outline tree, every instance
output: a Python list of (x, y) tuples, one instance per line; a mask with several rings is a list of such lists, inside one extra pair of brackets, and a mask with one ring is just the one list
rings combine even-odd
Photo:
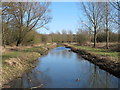
[(62, 36), (60, 32), (57, 32), (56, 36), (55, 34), (56, 42), (61, 43), (62, 41)]
[(32, 30), (36, 30), (45, 26), (51, 19), (52, 18), (48, 15), (50, 11), (48, 7), (49, 7), (50, 3), (46, 2), (23, 2), (25, 3), (21, 2), (10, 2), (9, 5), (5, 3), (3, 3), (3, 11), (6, 6), (7, 8), (4, 13), (8, 13), (6, 14), (12, 17), (12, 19), (11, 20), (13, 24), (17, 30), (17, 34), (16, 45), (17, 47), (20, 43), (21, 45), (21, 43), (28, 32)]
[(112, 10), (113, 12), (111, 16), (112, 20), (111, 21), (119, 26), (118, 27), (119, 29), (120, 23), (120, 18), (119, 20), (120, 16), (119, 13), (120, 15), (120, 2), (110, 2), (111, 7), (112, 5)]
[(66, 30), (62, 30), (62, 35), (61, 39), (62, 37), (62, 42), (67, 42), (67, 34)]
[(97, 33), (100, 29), (100, 26), (102, 22), (103, 16), (101, 12), (102, 9), (101, 8), (102, 3), (98, 2), (90, 2), (88, 3), (84, 3), (86, 4), (82, 3), (82, 5), (83, 9), (86, 15), (88, 20), (89, 20), (90, 23), (93, 28), (94, 34), (94, 47), (96, 47), (96, 43)]
[(5, 11), (8, 9), (9, 3), (4, 3), (2, 6), (2, 18), (1, 16), (2, 20), (1, 18), (2, 22), (2, 46), (3, 44), (4, 48), (7, 43), (7, 39), (8, 41), (7, 37), (8, 35), (10, 39), (10, 32), (8, 32), (9, 30), (8, 31), (10, 23), (12, 17)]
[(68, 41), (72, 43), (73, 41), (73, 35), (71, 30), (69, 30), (68, 35)]
[[(112, 2), (108, 3), (110, 2), (105, 2), (104, 7), (104, 13), (103, 11), (104, 19), (104, 23), (103, 24), (105, 25), (106, 37), (106, 46), (107, 50), (109, 47), (109, 43), (110, 35), (109, 36), (110, 32), (110, 28), (112, 24), (113, 24), (112, 28), (113, 26), (115, 28), (117, 24), (119, 26), (120, 25), (119, 20), (119, 15), (120, 7), (120, 3), (118, 2)], [(112, 12), (112, 13), (111, 14), (111, 12)], [(116, 29), (116, 31), (117, 31), (117, 30)]]
[(85, 42), (89, 41), (88, 34), (87, 32), (80, 29), (79, 29), (77, 33), (77, 42), (80, 44), (87, 43)]
[(52, 41), (53, 44), (55, 41), (55, 34), (53, 33), (50, 34)]
[(105, 24), (106, 36), (106, 47), (108, 50), (109, 46), (109, 23), (111, 19), (110, 16), (111, 16), (110, 7), (109, 3), (107, 2), (105, 2), (104, 7), (104, 14), (103, 12), (104, 18), (104, 24), (105, 22), (104, 26)]
[(120, 2), (110, 2), (110, 3), (116, 10), (120, 11)]
[(43, 34), (42, 36), (41, 34), (42, 43), (46, 43), (45, 44), (48, 42), (48, 36)]
[(91, 38), (93, 31), (92, 30), (92, 26), (89, 25), (91, 24), (87, 25), (87, 23), (82, 20), (81, 22), (86, 28), (84, 29), (88, 30), (89, 36), (89, 45), (91, 45), (91, 41), (92, 37)]
[(27, 33), (23, 40), (21, 44), (24, 45), (30, 45), (37, 44), (42, 42), (42, 35), (33, 30), (31, 30), (31, 31)]

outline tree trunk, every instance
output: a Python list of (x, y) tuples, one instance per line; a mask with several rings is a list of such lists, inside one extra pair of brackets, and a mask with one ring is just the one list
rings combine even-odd
[(20, 46), (19, 45), (21, 42), (21, 40), (19, 39), (16, 44), (16, 46)]
[(108, 50), (109, 46), (109, 30), (107, 28), (106, 33), (106, 47)]
[(91, 46), (91, 31), (89, 31), (89, 46)]
[(96, 35), (97, 37), (96, 33), (97, 35), (96, 30), (96, 25), (94, 28), (94, 49), (96, 46)]

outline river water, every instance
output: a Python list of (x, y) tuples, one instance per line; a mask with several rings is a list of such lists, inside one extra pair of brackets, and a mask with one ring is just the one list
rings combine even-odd
[(40, 86), (44, 88), (118, 88), (118, 80), (120, 80), (116, 77), (103, 70), (102, 70), (97, 66), (93, 64), (86, 60), (76, 53), (72, 52), (69, 48), (62, 47), (58, 47), (54, 49), (49, 51), (47, 55), (45, 55), (39, 58), (39, 60), (36, 66), (31, 72), (27, 73), (24, 74), (21, 79), (17, 79), (12, 82), (11, 85), (12, 87), (17, 88), (17, 87), (22, 88), (27, 88), (38, 87)]

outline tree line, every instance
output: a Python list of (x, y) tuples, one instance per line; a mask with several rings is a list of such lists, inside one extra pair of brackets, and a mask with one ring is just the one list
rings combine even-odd
[(97, 42), (106, 42), (106, 48), (109, 48), (109, 42), (117, 42), (119, 33), (114, 33), (117, 32), (120, 24), (119, 21), (120, 3), (118, 2), (81, 2), (79, 5), (80, 9), (84, 12), (79, 13), (82, 14), (84, 14), (84, 18), (81, 17), (80, 20), (80, 25), (82, 25), (74, 35), (72, 31), (73, 30), (62, 30), (62, 32), (53, 33), (49, 34), (40, 34), (36, 32), (37, 29), (46, 28), (46, 24), (47, 24), (51, 21), (52, 17), (50, 16), (50, 12), (51, 10), (49, 9), (50, 3), (48, 2), (3, 2), (2, 5), (2, 44), (3, 46), (8, 45), (17, 45), (15, 46), (24, 45), (29, 45), (39, 43), (45, 43), (50, 42), (50, 43), (54, 42), (61, 43), (71, 43), (75, 42), (80, 44), (85, 43), (89, 43), (93, 42), (95, 48)]
[[(85, 44), (90, 45), (91, 42), (94, 42), (94, 36), (95, 35), (91, 34), (91, 36), (90, 36), (88, 31), (81, 30), (77, 30), (79, 31), (75, 34), (72, 33), (72, 29), (71, 31), (69, 30), (64, 30), (61, 32), (54, 33), (48, 34), (41, 34), (41, 42), (45, 43), (49, 42), (47, 43), (72, 43)], [(103, 30), (101, 33), (100, 31), (97, 35), (96, 40), (97, 43), (106, 42), (106, 32), (105, 34)], [(118, 42), (118, 33), (110, 32), (109, 33), (109, 42)]]

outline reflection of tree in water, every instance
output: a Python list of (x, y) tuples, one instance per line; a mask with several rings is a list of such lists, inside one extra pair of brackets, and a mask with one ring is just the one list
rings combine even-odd
[(71, 58), (71, 57), (73, 53), (74, 52), (70, 52), (66, 49), (60, 49), (56, 50), (53, 50), (49, 52), (50, 57), (51, 56), (55, 56), (59, 57), (59, 56)]
[(29, 72), (31, 73), (25, 73), (25, 76), (24, 74), (23, 79), (24, 87), (31, 88), (32, 87), (41, 85), (40, 81), (38, 80), (35, 73), (33, 72)]
[(81, 55), (77, 54), (76, 54), (76, 56), (78, 59), (77, 60), (81, 61), (86, 60), (81, 57)]
[(66, 57), (68, 52), (65, 50), (64, 49), (61, 53), (62, 56), (65, 57)]
[[(30, 78), (29, 73), (25, 73), (24, 77), (23, 77), (23, 83), (24, 83), (24, 85), (27, 85), (27, 88), (31, 88), (32, 87), (30, 81), (32, 79)], [(26, 86), (25, 87), (26, 87)]]
[(27, 72), (23, 74), (22, 78), (18, 78), (9, 83), (9, 85), (13, 88), (30, 88), (31, 86), (30, 82), (30, 78)]
[(70, 58), (72, 57), (74, 53), (71, 51), (67, 51), (67, 57)]
[(49, 54), (51, 56), (53, 56), (55, 53), (52, 51), (50, 51)]
[(61, 52), (62, 56), (66, 58), (70, 58), (75, 54), (73, 52), (69, 52), (68, 50), (65, 50)]
[[(50, 83), (51, 81), (50, 77), (46, 74), (42, 72), (38, 71), (40, 70), (35, 69), (30, 73), (26, 73), (25, 80), (26, 78), (28, 83), (27, 83), (29, 86), (29, 88), (34, 87), (40, 86), (43, 82), (44, 82), (44, 85), (43, 86), (47, 83), (45, 82)], [(43, 81), (43, 80), (44, 80), (44, 81)]]
[[(90, 66), (90, 72), (92, 72), (90, 76), (89, 74), (89, 83), (90, 87), (95, 87), (93, 88), (101, 87), (106, 88), (111, 87), (110, 81), (111, 83), (109, 76), (107, 72), (103, 72), (102, 74), (102, 72), (95, 64), (94, 67), (91, 67), (91, 64)], [(93, 68), (93, 73), (92, 71)], [(108, 80), (109, 78), (109, 82)]]
[(50, 52), (51, 57), (52, 56), (57, 56), (58, 58), (61, 54), (63, 57), (66, 57), (68, 53), (66, 50), (64, 50), (62, 51)]
[[(52, 80), (46, 72), (48, 72), (50, 69), (49, 68), (47, 69), (43, 72), (41, 72), (37, 74), (36, 73), (36, 78), (37, 76), (39, 80), (43, 82), (42, 83), (46, 84), (47, 86), (47, 83), (51, 83)], [(39, 70), (38, 69), (38, 71), (39, 71)]]
[(18, 78), (16, 79), (15, 79), (7, 84), (2, 86), (5, 87), (7, 86), (5, 85), (7, 85), (13, 88), (24, 88), (22, 80), (22, 78)]
[(50, 54), (48, 55), (53, 56), (59, 56), (61, 52), (59, 51), (52, 51), (48, 53)]

